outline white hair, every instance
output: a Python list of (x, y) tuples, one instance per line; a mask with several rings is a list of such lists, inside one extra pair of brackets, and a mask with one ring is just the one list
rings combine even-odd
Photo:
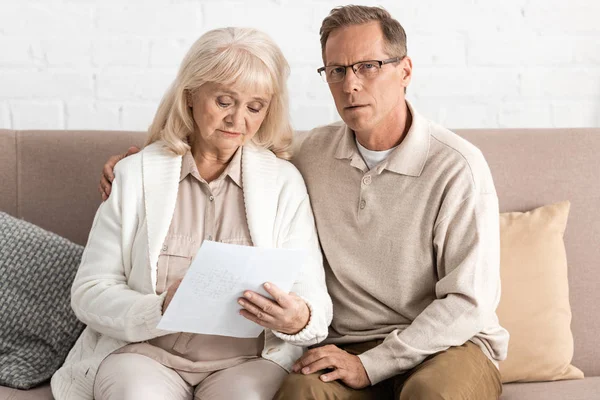
[(188, 106), (186, 96), (206, 83), (210, 82), (231, 85), (244, 89), (253, 89), (272, 94), (272, 98), (264, 120), (252, 141), (259, 146), (269, 149), (280, 158), (289, 159), (291, 155), (292, 130), (289, 118), (289, 105), (286, 81), (289, 75), (290, 68), (280, 49), (268, 35), (255, 29), (249, 28), (228, 27), (209, 31), (201, 36), (191, 47), (181, 64), (176, 78), (162, 99), (150, 128), (147, 144), (163, 139), (169, 148), (177, 154), (182, 155), (189, 150), (188, 138), (194, 131), (194, 123), (192, 111)]

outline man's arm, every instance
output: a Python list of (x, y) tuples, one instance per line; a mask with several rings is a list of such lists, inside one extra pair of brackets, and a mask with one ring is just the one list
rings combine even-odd
[(396, 330), (390, 333), (382, 344), (364, 353), (359, 356), (369, 376), (370, 382), (374, 384), (410, 369), (421, 363), (426, 357), (454, 346), (460, 346), (480, 332), (495, 318), (495, 312), (500, 296), (498, 203), (496, 193), (475, 193), (462, 201), (448, 213), (439, 217), (434, 228), (434, 248), (437, 259), (437, 273), (440, 278), (436, 286), (436, 299), (403, 331)]
[(136, 153), (140, 151), (140, 149), (134, 146), (131, 146), (126, 153), (110, 157), (104, 165), (99, 186), (98, 189), (102, 197), (102, 201), (106, 201), (110, 195), (113, 179), (114, 181), (114, 168), (117, 163), (122, 159), (126, 157)]

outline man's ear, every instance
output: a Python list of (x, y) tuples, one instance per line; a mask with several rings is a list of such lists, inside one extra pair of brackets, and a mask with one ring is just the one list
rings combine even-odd
[(411, 82), (412, 74), (412, 61), (410, 57), (406, 56), (402, 59), (400, 66), (400, 67), (402, 71), (402, 85), (406, 89), (410, 83)]

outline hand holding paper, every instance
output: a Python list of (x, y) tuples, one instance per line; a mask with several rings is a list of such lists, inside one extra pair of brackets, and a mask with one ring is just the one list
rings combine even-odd
[(239, 313), (246, 318), (264, 327), (291, 335), (295, 334), (302, 330), (308, 322), (310, 317), (310, 311), (305, 301), (293, 293), (288, 294), (271, 283), (266, 283), (264, 286), (265, 290), (271, 295), (272, 299), (266, 298), (257, 293), (250, 291), (244, 292), (244, 298), (239, 298), (238, 303), (246, 309)]
[(258, 336), (264, 328), (239, 314), (240, 306), (237, 300), (247, 292), (255, 293), (252, 297), (257, 300), (259, 294), (266, 298), (270, 296), (263, 288), (264, 282), (270, 282), (286, 294), (291, 289), (298, 273), (304, 264), (307, 255), (305, 250), (287, 249), (277, 248), (273, 249), (234, 245), (205, 241), (198, 252), (158, 325), (158, 328), (178, 332), (187, 332), (248, 338)]

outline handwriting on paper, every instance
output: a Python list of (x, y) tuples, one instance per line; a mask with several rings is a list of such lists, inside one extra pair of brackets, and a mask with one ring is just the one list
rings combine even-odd
[(292, 288), (296, 277), (308, 258), (306, 249), (270, 249), (205, 241), (194, 258), (178, 289), (159, 323), (157, 328), (171, 331), (230, 336), (246, 338), (257, 337), (264, 328), (239, 315), (240, 307), (236, 301), (246, 289), (266, 295), (262, 285), (269, 281), (288, 293)]

